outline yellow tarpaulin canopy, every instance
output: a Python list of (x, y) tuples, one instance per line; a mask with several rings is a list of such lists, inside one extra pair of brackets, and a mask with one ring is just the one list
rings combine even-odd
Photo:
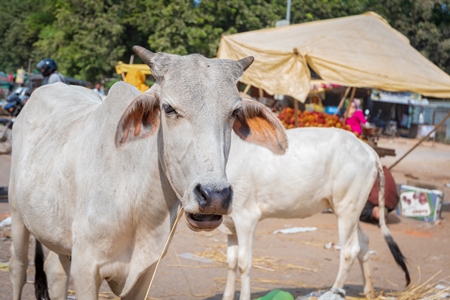
[(310, 90), (310, 75), (307, 64), (324, 80), (341, 85), (357, 87), (368, 87), (391, 91), (405, 91), (418, 93), (429, 97), (450, 98), (450, 76), (433, 64), (410, 45), (406, 37), (394, 29), (380, 16), (372, 12), (359, 15), (247, 32), (222, 37), (218, 53), (219, 58), (239, 59), (251, 55), (255, 57), (255, 61), (242, 77), (241, 81), (263, 89), (271, 94), (286, 94), (304, 102)]

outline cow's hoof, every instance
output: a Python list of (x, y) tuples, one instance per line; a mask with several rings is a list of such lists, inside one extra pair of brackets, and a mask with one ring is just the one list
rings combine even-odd
[(319, 297), (319, 300), (345, 300), (345, 298), (346, 294), (344, 289), (332, 289)]

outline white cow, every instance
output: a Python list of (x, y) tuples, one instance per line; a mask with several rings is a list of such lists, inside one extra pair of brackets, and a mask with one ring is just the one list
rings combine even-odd
[(384, 219), (384, 184), (384, 176), (379, 158), (373, 149), (365, 143), (359, 140), (351, 133), (340, 129), (318, 128), (304, 128), (287, 130), (289, 147), (284, 156), (276, 156), (265, 149), (241, 142), (233, 135), (229, 161), (227, 167), (227, 175), (234, 189), (233, 212), (225, 218), (220, 228), (228, 234), (228, 248), (227, 252), (228, 276), (223, 299), (234, 299), (236, 270), (241, 272), (241, 287), (240, 300), (250, 299), (250, 280), (249, 273), (252, 262), (252, 251), (255, 229), (259, 221), (266, 218), (306, 218), (331, 207), (338, 219), (339, 241), (341, 246), (339, 271), (332, 289), (324, 295), (322, 299), (340, 299), (345, 296), (342, 288), (355, 258), (358, 258), (362, 268), (365, 285), (364, 292), (369, 295), (373, 290), (368, 262), (368, 239), (360, 227), (359, 218), (378, 173), (380, 184), (380, 224), (382, 232), (397, 262), (405, 272), (408, 284), (410, 280), (403, 256), (390, 234)]
[[(49, 293), (52, 299), (66, 299), (69, 273), (73, 279), (78, 300), (97, 299), (101, 281), (106, 280), (114, 293), (124, 299), (143, 299), (157, 260), (172, 227), (180, 202), (184, 207), (187, 223), (192, 230), (212, 230), (221, 224), (222, 216), (230, 212), (233, 192), (225, 174), (232, 129), (244, 140), (262, 145), (279, 154), (283, 154), (287, 146), (285, 131), (270, 111), (257, 102), (240, 99), (236, 84), (243, 72), (253, 61), (252, 57), (237, 61), (229, 60), (207, 59), (199, 55), (179, 56), (162, 53), (153, 53), (136, 45), (133, 50), (150, 66), (157, 83), (145, 94), (125, 83), (115, 83), (103, 103), (96, 93), (86, 88), (55, 84), (42, 87), (35, 91), (15, 123), (9, 194), (12, 222), (12, 256), (10, 264), (14, 300), (20, 299), (26, 276), (29, 235), (33, 234), (37, 240), (50, 249), (57, 263), (48, 265), (50, 289)], [(36, 266), (37, 299), (47, 299), (41, 260)], [(42, 252), (36, 256), (42, 260)]]

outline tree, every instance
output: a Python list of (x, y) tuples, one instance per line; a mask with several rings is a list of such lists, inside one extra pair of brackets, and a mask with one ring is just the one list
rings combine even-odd
[(124, 30), (120, 17), (122, 6), (111, 1), (81, 0), (72, 1), (68, 0), (59, 0), (56, 6), (55, 19), (54, 23), (43, 28), (40, 33), (40, 39), (34, 45), (42, 56), (50, 56), (57, 61), (63, 73), (91, 81), (98, 79), (113, 68), (125, 50), (124, 46), (120, 45), (122, 34)]
[(280, 19), (280, 6), (274, 6), (271, 2), (259, 0), (255, 1), (241, 0), (213, 1), (202, 1), (198, 3), (188, 0), (169, 1), (165, 0), (149, 1), (146, 4), (145, 14), (148, 27), (153, 28), (148, 38), (148, 44), (153, 51), (164, 51), (178, 54), (199, 53), (209, 57), (215, 57), (220, 40), (221, 35), (263, 28), (274, 25), (275, 21)]
[[(41, 58), (50, 57), (57, 61), (60, 71), (65, 75), (91, 81), (95, 81), (114, 72), (114, 67), (119, 60), (127, 62), (132, 54), (132, 45), (144, 46), (155, 52), (163, 51), (178, 54), (199, 53), (209, 57), (215, 57), (221, 36), (225, 34), (231, 34), (270, 27), (274, 27), (277, 20), (284, 19), (286, 14), (286, 0), (223, 0), (219, 1), (205, 0), (133, 0), (127, 1), (109, 0), (0, 0), (0, 44), (3, 48), (0, 52), (0, 70), (13, 71), (21, 66), (26, 67), (31, 57), (34, 66)], [(291, 24), (341, 17), (363, 13), (370, 10), (382, 15), (392, 26), (410, 39), (411, 45), (441, 68), (450, 74), (450, 19), (449, 2), (434, 0), (292, 0), (291, 11)]]
[(36, 63), (34, 49), (33, 45), (39, 38), (40, 29), (47, 24), (52, 24), (54, 19), (50, 11), (48, 10), (51, 0), (12, 0), (7, 3), (0, 3), (1, 8), (0, 13), (0, 44), (2, 48), (0, 52), (0, 70), (14, 73), (17, 68), (22, 67), (26, 68), (30, 57)]
[(449, 3), (440, 1), (430, 0), (387, 0), (380, 3), (380, 1), (370, 1), (367, 8), (375, 11), (387, 19), (391, 26), (405, 35), (410, 40), (411, 46), (420, 52), (431, 61), (450, 75), (450, 16)]
[(359, 14), (366, 12), (367, 0), (349, 0), (345, 1), (339, 0), (302, 0), (296, 1), (292, 1), (291, 16), (291, 24), (307, 22), (342, 17)]

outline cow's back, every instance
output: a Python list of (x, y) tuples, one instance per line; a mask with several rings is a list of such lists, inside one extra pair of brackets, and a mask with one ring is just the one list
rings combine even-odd
[[(13, 128), (13, 144), (10, 183), (10, 205), (21, 213), (25, 225), (29, 228), (47, 228), (59, 220), (64, 220), (61, 226), (54, 226), (52, 231), (45, 231), (51, 234), (50, 243), (70, 245), (70, 218), (66, 218), (75, 210), (75, 204), (71, 197), (65, 197), (74, 191), (74, 184), (71, 180), (76, 160), (76, 154), (79, 148), (76, 142), (82, 134), (82, 127), (85, 120), (92, 112), (100, 106), (102, 100), (92, 91), (82, 87), (70, 86), (60, 83), (41, 87), (34, 92), (17, 119)], [(54, 249), (64, 252), (68, 249)]]
[[(287, 130), (289, 147), (284, 156), (277, 156), (260, 147), (243, 143), (237, 139), (233, 139), (227, 171), (227, 175), (233, 186), (235, 194), (233, 206), (239, 208), (244, 207), (261, 210), (262, 218), (271, 217), (291, 218), (306, 217), (318, 212), (329, 206), (332, 196), (338, 194), (344, 194), (349, 187), (359, 181), (369, 181), (373, 184), (376, 174), (376, 154), (370, 147), (356, 138), (353, 134), (340, 129), (320, 128), (303, 128)], [(359, 174), (367, 174), (368, 178), (358, 178)]]
[[(83, 87), (71, 86), (61, 83), (55, 83), (55, 84), (44, 86), (36, 90), (32, 95), (15, 122), (13, 129), (12, 174), (15, 177), (20, 174), (15, 173), (23, 168), (28, 169), (34, 167), (38, 170), (43, 169), (47, 170), (53, 166), (57, 165), (58, 160), (65, 145), (71, 144), (71, 140), (81, 133), (83, 124), (85, 120), (101, 103), (100, 98), (92, 91)], [(51, 164), (46, 164), (50, 162), (54, 162)]]
[(14, 160), (19, 157), (23, 159), (28, 156), (34, 156), (36, 152), (43, 148), (48, 148), (57, 149), (68, 140), (71, 133), (76, 131), (77, 124), (81, 121), (101, 104), (101, 100), (97, 97), (93, 91), (82, 87), (71, 86), (61, 83), (55, 83), (55, 84), (44, 86), (36, 90), (32, 95), (15, 122), (13, 130), (14, 140), (13, 144), (14, 150), (12, 154)]

